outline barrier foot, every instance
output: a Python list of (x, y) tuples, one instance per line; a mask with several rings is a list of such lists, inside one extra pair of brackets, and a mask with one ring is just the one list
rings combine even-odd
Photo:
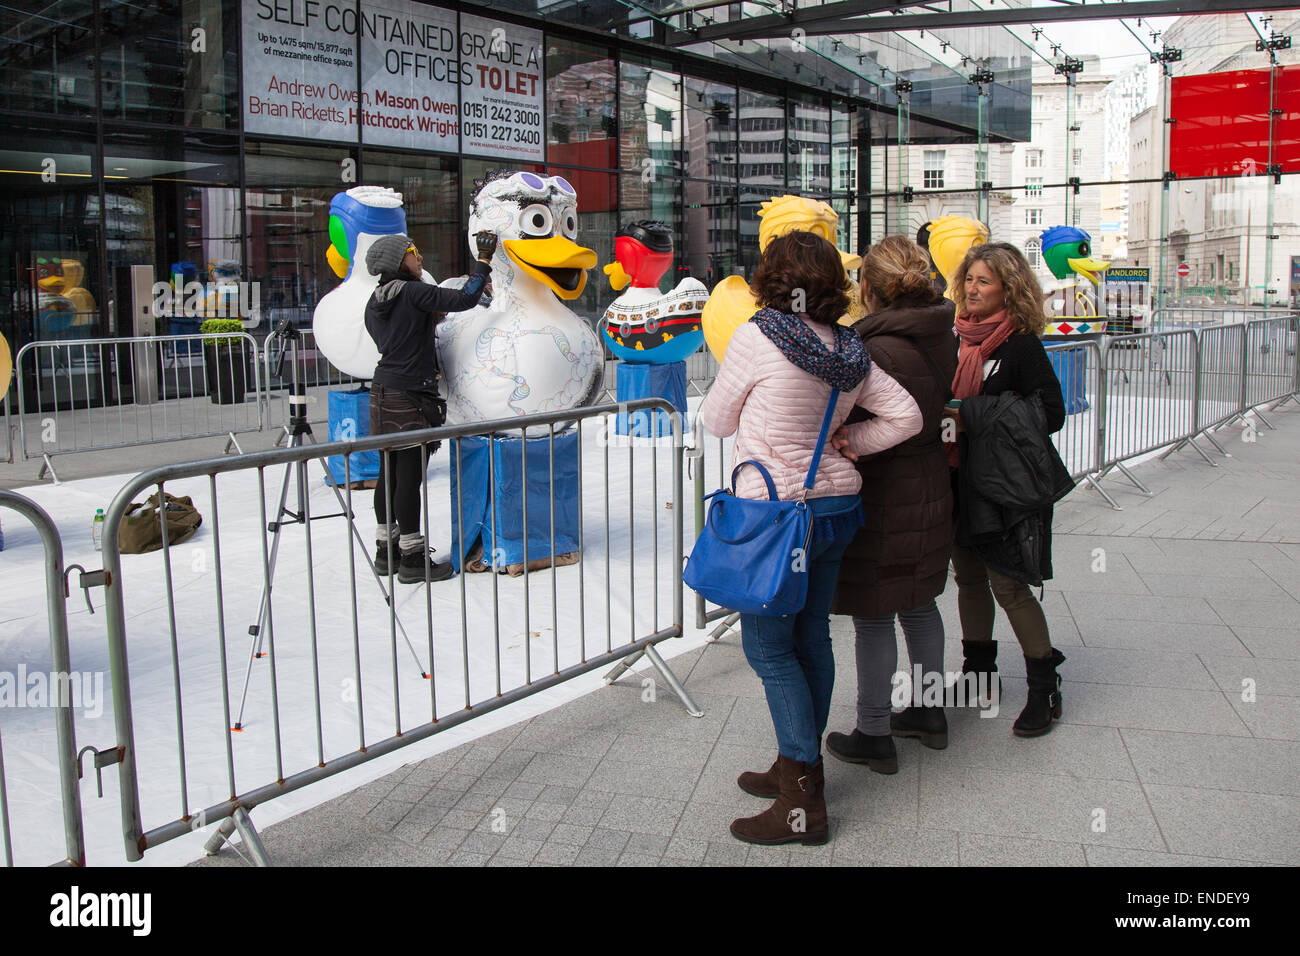
[(1114, 510), (1119, 511), (1123, 510), (1121, 506), (1108, 494), (1098, 481), (1094, 479), (1092, 475), (1084, 475), (1085, 481), (1093, 488), (1101, 494)]
[(1264, 416), (1258, 408), (1253, 409), (1253, 413), (1265, 426), (1271, 430), (1277, 430), (1275, 426)]
[(1159, 459), (1163, 461), (1188, 444), (1189, 440), (1184, 438), (1172, 446), (1160, 455)]
[(647, 644), (644, 648), (645, 655), (650, 661), (663, 679), (679, 698), (690, 716), (698, 718), (703, 716), (703, 712), (691, 697), (687, 691), (652, 645)]
[(1218, 464), (1207, 455), (1200, 447), (1196, 445), (1194, 441), (1190, 440), (1187, 442), (1207, 463), (1213, 467), (1218, 467)]
[(1145, 495), (1150, 496), (1154, 494), (1137, 479), (1127, 467), (1120, 462), (1116, 462), (1115, 465), (1118, 470)]
[[(1232, 457), (1217, 441), (1210, 433), (1208, 430), (1202, 434), (1220, 453), (1226, 457)], [(1194, 446), (1194, 441), (1192, 443)]]
[(1270, 411), (1275, 411), (1285, 405), (1289, 401), (1299, 401), (1296, 395), (1290, 394), (1283, 397), (1269, 408)]
[[(260, 867), (268, 867), (272, 865), (258, 834), (246, 810), (241, 807), (236, 809), (232, 816), (222, 821), (217, 830), (204, 846), (207, 855), (216, 855), (227, 842), (236, 853)], [(230, 838), (236, 830), (241, 837), (242, 845), (248, 852), (248, 858), (232, 843)]]
[(243, 451), (232, 431), (227, 433), (228, 440), (222, 454), (228, 454), (232, 446), (238, 454), (242, 455)]
[(720, 640), (725, 633), (738, 622), (741, 615), (737, 612), (730, 615), (721, 621), (717, 627), (710, 633), (709, 638), (712, 641)]
[(606, 684), (611, 684), (618, 680), (625, 673), (644, 655), (644, 649), (621, 660), (606, 674), (604, 679)]
[(47, 453), (42, 454), (43, 463), (40, 471), (38, 474), (38, 480), (42, 479), (48, 474), (56, 486), (61, 483), (53, 466), (51, 459)]

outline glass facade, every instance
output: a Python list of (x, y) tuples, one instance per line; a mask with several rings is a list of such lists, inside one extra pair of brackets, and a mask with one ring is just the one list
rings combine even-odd
[[(316, 302), (339, 282), (327, 262), (329, 204), (334, 194), (358, 184), (390, 185), (404, 194), (408, 229), (437, 279), (462, 274), (471, 261), (464, 211), (476, 178), (503, 166), (565, 176), (580, 192), (579, 240), (609, 262), (618, 226), (638, 218), (661, 220), (675, 231), (676, 257), (671, 282), (690, 274), (709, 284), (756, 266), (759, 204), (786, 191), (826, 199), (841, 213), (841, 242), (855, 249), (867, 238), (869, 195), (857, 182), (869, 111), (881, 109), (878, 89), (840, 83), (834, 90), (810, 68), (795, 76), (791, 60), (730, 55), (726, 43), (682, 51), (663, 46), (665, 34), (639, 26), (626, 9), (519, 3), (458, 9), (404, 0), (368, 0), (332, 5), (333, 27), (292, 5), (179, 0), (143, 5), (125, 0), (63, 0), (0, 8), (0, 109), (7, 132), (0, 149), (0, 328), (15, 350), (31, 340), (133, 334), (130, 266), (150, 266), (157, 281), (209, 284), (216, 268), (235, 269), (258, 298), (258, 339), (283, 317), (309, 326)], [(472, 101), (475, 83), (532, 98), (542, 109), (505, 114), (494, 100)], [(596, 270), (574, 309), (594, 321), (615, 294)], [(205, 315), (170, 314), (156, 323), (156, 332), (193, 332)], [(433, 120), (404, 131), (393, 110), (408, 101)], [(456, 84), (441, 102), (420, 101), (440, 78)], [(320, 108), (293, 99), (315, 87)], [(327, 26), (339, 42), (318, 42)], [(593, 40), (593, 25), (614, 35)], [(412, 145), (437, 136), (438, 148)]]

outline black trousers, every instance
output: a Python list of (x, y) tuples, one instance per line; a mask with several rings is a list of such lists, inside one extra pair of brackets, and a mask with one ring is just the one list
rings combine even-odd
[[(421, 534), (421, 490), (424, 482), (426, 466), (425, 451), (436, 451), (436, 444), (431, 447), (421, 445), (381, 451), (380, 468), (374, 504), (377, 523), (382, 526), (396, 520), (401, 535)], [(404, 391), (374, 383), (370, 393), (371, 434), (389, 434), (431, 427), (419, 409)]]

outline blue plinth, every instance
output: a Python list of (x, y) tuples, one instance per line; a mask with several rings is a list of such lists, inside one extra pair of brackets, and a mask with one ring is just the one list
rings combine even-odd
[(459, 572), (463, 559), (481, 539), (484, 563), (499, 569), (524, 562), (527, 541), (527, 562), (552, 557), (551, 494), (553, 488), (555, 521), (554, 554), (562, 555), (579, 550), (580, 507), (579, 488), (580, 453), (577, 430), (554, 437), (526, 440), (527, 526), (524, 521), (525, 441), (518, 438), (469, 437), (447, 443), (451, 452), (450, 510), (452, 521), (452, 564)]
[(1079, 347), (1049, 350), (1047, 354), (1060, 383), (1067, 415), (1075, 414), (1089, 409), (1090, 405), (1086, 398), (1085, 392), (1087, 376), (1086, 367), (1086, 348)]
[[(370, 391), (360, 388), (353, 390), (331, 390), (328, 395), (328, 428), (330, 441), (349, 441), (368, 436), (370, 432), (369, 400)], [(381, 454), (377, 451), (353, 452), (349, 457), (350, 463), (346, 471), (342, 454), (326, 458), (330, 484), (340, 485), (349, 479), (354, 482), (378, 479)]]
[[(619, 362), (616, 367), (616, 400), (622, 402), (654, 397), (666, 399), (681, 414), (683, 435), (687, 429), (686, 370), (685, 362), (661, 364), (646, 364)], [(635, 437), (655, 438), (673, 435), (671, 417), (664, 410), (644, 409), (629, 414), (619, 413), (616, 423), (616, 434)]]

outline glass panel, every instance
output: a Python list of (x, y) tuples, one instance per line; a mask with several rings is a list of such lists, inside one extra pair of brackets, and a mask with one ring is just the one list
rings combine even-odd
[(362, 153), (365, 183), (388, 186), (402, 193), (408, 235), (414, 240), (423, 258), (423, 268), (438, 281), (466, 272), (469, 263), (470, 251), (462, 222), (456, 158), (431, 155), (401, 154), (367, 150)]
[(616, 68), (606, 49), (552, 37), (548, 42), (546, 62), (547, 76), (546, 100), (548, 131), (548, 160), (553, 163), (608, 168), (616, 168)]
[(681, 174), (680, 158), (681, 132), (681, 75), (625, 58), (620, 65), (620, 168), (625, 172), (635, 172), (656, 180), (667, 179)]
[(641, 175), (623, 174), (620, 178), (620, 224), (640, 219), (658, 220), (673, 228), (675, 248), (680, 256), (685, 247), (684, 226), (682, 218), (682, 206), (679, 180), (662, 178), (648, 181)]
[[(105, 184), (107, 265), (114, 282), (114, 300), (124, 303), (130, 295), (129, 273), (119, 272), (132, 265), (150, 265), (154, 270), (154, 282), (193, 283), (204, 285), (204, 315), (186, 315), (184, 309), (167, 310), (156, 327), (160, 334), (195, 333), (211, 306), (221, 303), (221, 317), (241, 318), (251, 330), (260, 318), (259, 305), (247, 291), (241, 300), (254, 307), (242, 312), (237, 305), (241, 299), (236, 291), (234, 310), (226, 307), (227, 296), (216, 287), (249, 280), (244, 271), (243, 220), (238, 183), (238, 139), (216, 134), (148, 131), (139, 133), (108, 131), (105, 136)], [(122, 309), (115, 318), (120, 334), (128, 335), (130, 319)]]
[(731, 85), (724, 85), (688, 77), (686, 81), (684, 144), (686, 175), (692, 178), (734, 181), (736, 174), (737, 152), (737, 129), (736, 88)]
[(286, 317), (298, 326), (310, 325), (315, 306), (339, 281), (327, 262), (329, 206), (334, 195), (356, 184), (343, 181), (344, 160), (356, 161), (353, 150), (255, 142), (246, 144), (248, 267), (249, 278), (260, 283), (267, 329)]
[(800, 195), (816, 198), (825, 198), (830, 192), (831, 138), (829, 107), (822, 103), (807, 102), (791, 98), (788, 124), (789, 136), (789, 189)]
[(736, 186), (688, 180), (684, 185), (686, 200), (685, 224), (686, 242), (683, 253), (678, 256), (679, 263), (684, 265), (683, 275), (694, 276), (711, 289), (722, 278), (733, 273), (739, 262), (739, 255), (736, 216), (737, 205), (736, 200)]
[(101, 74), (103, 93), (103, 110), (106, 117), (219, 129), (236, 127), (238, 121), (238, 71), (236, 56), (240, 5), (213, 0), (162, 0), (144, 5), (136, 0), (104, 0), (101, 6)]
[(92, 173), (95, 135), (92, 129), (76, 130), (62, 123), (58, 135), (52, 135), (48, 125), (10, 121), (0, 148), (0, 221), (8, 225), (0, 230), (0, 327), (15, 353), (23, 343), (38, 339), (90, 338), (103, 331), (99, 318), (104, 302), (100, 252), (103, 246), (102, 221), (98, 185)]
[(740, 94), (740, 161), (739, 165), (740, 201), (761, 200), (785, 193), (785, 152), (785, 109), (782, 97), (741, 89)]
[(27, 4), (28, 10), (22, 11), (8, 5), (0, 5), (0, 108), (39, 112), (61, 117), (94, 115), (95, 103), (94, 56), (95, 46), (93, 4), (90, 0), (56, 0), (50, 3)]

